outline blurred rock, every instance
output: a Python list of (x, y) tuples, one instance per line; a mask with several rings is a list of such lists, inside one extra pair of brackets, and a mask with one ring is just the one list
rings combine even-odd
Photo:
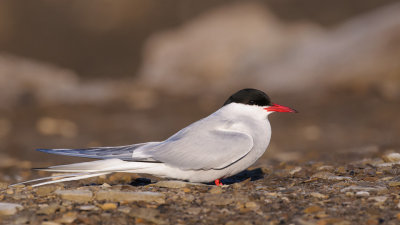
[(64, 119), (59, 119), (47, 117), (42, 117), (44, 118), (40, 118), (37, 122), (36, 127), (40, 134), (45, 135), (59, 135), (66, 138), (71, 138), (76, 137), (78, 132), (78, 128), (76, 124), (74, 122)]
[(92, 198), (93, 197), (93, 193), (89, 190), (58, 190), (54, 192), (59, 195), (62, 199), (81, 203), (85, 202), (89, 202)]
[(105, 203), (101, 205), (100, 204), (100, 208), (104, 210), (112, 210), (117, 209), (118, 205), (115, 203)]
[(0, 94), (1, 108), (11, 107), (16, 105), (33, 104), (38, 104), (43, 105), (50, 104), (75, 103), (101, 103), (109, 101), (121, 95), (128, 95), (129, 88), (123, 88), (127, 86), (126, 81), (122, 82), (102, 81), (92, 81), (89, 83), (82, 82), (74, 72), (67, 69), (61, 68), (45, 63), (4, 54), (0, 54)]
[(400, 162), (400, 153), (390, 153), (388, 154), (383, 156), (382, 159), (386, 162), (392, 163), (399, 162)]
[(24, 209), (23, 208), (23, 206), (19, 204), (11, 203), (0, 202), (0, 216), (3, 215), (5, 216), (12, 215), (16, 214), (18, 210)]
[(355, 195), (358, 197), (369, 197), (370, 196), (369, 192), (365, 191), (358, 191), (358, 193), (357, 191)]
[(106, 191), (101, 191), (97, 192), (96, 197), (97, 201), (102, 201), (106, 200), (106, 201), (127, 202), (137, 201), (152, 202), (156, 202), (161, 204), (165, 202), (165, 197), (166, 196), (161, 193), (151, 192), (141, 192), (125, 191), (110, 190)]
[(187, 186), (189, 186), (188, 183), (189, 182), (177, 181), (172, 180), (170, 181), (158, 181), (158, 182), (151, 185), (158, 187), (175, 188), (183, 188)]
[(316, 178), (330, 180), (340, 181), (345, 180), (351, 180), (351, 177), (341, 176), (337, 176), (332, 173), (324, 171), (316, 173), (310, 177), (312, 178)]
[(78, 213), (76, 212), (68, 212), (66, 213), (60, 218), (55, 221), (56, 222), (62, 223), (65, 224), (69, 224), (73, 222), (77, 219)]
[[(156, 87), (175, 93), (204, 93), (205, 88), (210, 92), (217, 93), (245, 86), (259, 87), (273, 92), (326, 91), (328, 87), (338, 86), (354, 88), (359, 92), (372, 85), (384, 96), (397, 99), (400, 95), (400, 89), (398, 84), (400, 79), (398, 59), (400, 55), (400, 32), (398, 28), (400, 24), (400, 4), (393, 4), (351, 20), (331, 30), (324, 30), (316, 25), (305, 22), (283, 23), (262, 6), (254, 4), (239, 4), (210, 11), (177, 29), (157, 34), (150, 38), (145, 47), (143, 64), (140, 73), (142, 80)], [(317, 138), (313, 129), (310, 134), (311, 139)]]

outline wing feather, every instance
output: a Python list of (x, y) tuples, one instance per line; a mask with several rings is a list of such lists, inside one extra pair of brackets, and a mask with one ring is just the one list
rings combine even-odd
[(204, 129), (199, 129), (200, 132), (194, 133), (193, 130), (185, 130), (180, 132), (163, 142), (154, 147), (148, 152), (151, 157), (156, 160), (172, 166), (187, 170), (197, 170), (220, 169), (224, 168), (239, 160), (250, 152), (253, 146), (253, 141), (252, 137), (245, 133), (237, 131), (224, 129), (214, 129), (210, 130)]

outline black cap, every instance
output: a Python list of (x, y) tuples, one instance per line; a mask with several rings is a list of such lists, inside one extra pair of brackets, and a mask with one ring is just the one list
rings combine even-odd
[(266, 106), (270, 106), (272, 104), (268, 95), (261, 91), (256, 89), (247, 88), (241, 90), (230, 96), (224, 104), (224, 106), (233, 102), (236, 103), (240, 103), (250, 105)]

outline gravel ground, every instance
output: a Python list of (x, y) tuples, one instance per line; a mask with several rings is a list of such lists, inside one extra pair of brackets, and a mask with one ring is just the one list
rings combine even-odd
[[(210, 184), (199, 184), (160, 179), (130, 174), (119, 173), (103, 177), (32, 188), (24, 185), (9, 187), (7, 182), (0, 183), (0, 218), (2, 224), (41, 224), (45, 225), (70, 224), (250, 224), (400, 224), (400, 212), (399, 194), (400, 186), (400, 153), (389, 153), (376, 158), (368, 158), (343, 164), (331, 165), (320, 162), (288, 163), (281, 162), (267, 167), (252, 168), (232, 178), (222, 181), (226, 184), (221, 187)], [(31, 172), (29, 162), (11, 161), (8, 166), (1, 169), (3, 176), (11, 171), (21, 179), (33, 178), (46, 175), (43, 173)]]

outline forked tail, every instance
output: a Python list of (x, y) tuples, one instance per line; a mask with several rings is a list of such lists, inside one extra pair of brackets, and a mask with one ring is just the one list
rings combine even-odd
[(11, 185), (14, 186), (20, 184), (27, 184), (34, 183), (40, 181), (44, 181), (32, 185), (32, 187), (42, 186), (43, 185), (56, 183), (68, 181), (78, 180), (109, 174), (115, 172), (129, 172), (146, 173), (142, 171), (155, 166), (160, 163), (136, 162), (129, 162), (118, 159), (108, 159), (104, 160), (101, 160), (89, 162), (78, 163), (63, 165), (54, 166), (46, 168), (40, 168), (36, 170), (55, 172), (67, 173), (67, 174), (52, 176), (45, 177), (26, 181)]

